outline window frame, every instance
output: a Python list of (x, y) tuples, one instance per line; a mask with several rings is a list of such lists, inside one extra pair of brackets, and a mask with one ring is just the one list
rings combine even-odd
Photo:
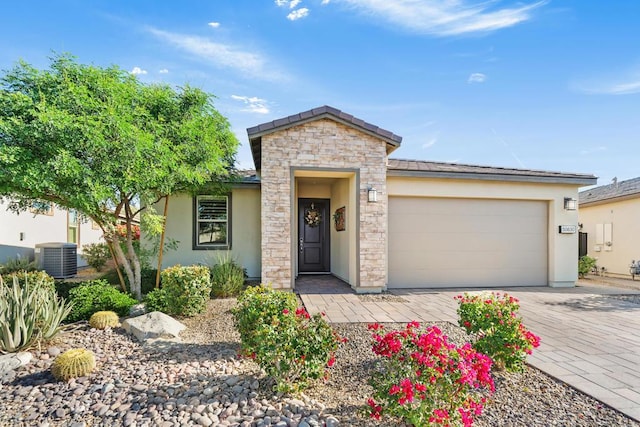
[[(35, 201), (37, 202), (32, 202), (32, 203), (28, 210), (35, 215), (39, 215), (52, 216), (54, 215), (54, 207), (52, 203), (44, 201)], [(39, 207), (33, 205), (40, 204), (43, 208), (45, 205), (49, 208), (46, 210), (42, 209)]]
[[(200, 194), (193, 196), (192, 211), (192, 250), (230, 250), (232, 246), (232, 200), (231, 193), (221, 195), (205, 194)], [(224, 199), (226, 202), (226, 221), (215, 220), (205, 221), (199, 220), (198, 215), (198, 204), (200, 198), (217, 199)], [(204, 244), (199, 244), (198, 237), (199, 224), (202, 222), (222, 222), (226, 223), (227, 229), (226, 243)]]

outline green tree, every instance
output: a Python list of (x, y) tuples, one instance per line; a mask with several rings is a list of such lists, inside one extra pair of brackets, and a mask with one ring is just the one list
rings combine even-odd
[[(164, 84), (144, 85), (134, 76), (116, 66), (102, 67), (77, 63), (71, 55), (53, 55), (48, 69), (39, 70), (22, 61), (0, 75), (0, 196), (9, 199), (11, 209), (20, 212), (38, 200), (77, 210), (97, 223), (102, 229), (116, 259), (123, 267), (135, 296), (141, 297), (141, 265), (133, 245), (132, 227), (142, 210), (165, 196), (181, 191), (189, 191), (204, 185), (224, 181), (231, 173), (238, 142), (231, 130), (228, 121), (213, 107), (212, 96), (199, 89), (187, 86), (176, 89)], [(154, 212), (142, 217), (149, 219), (150, 233), (159, 233), (164, 222)], [(116, 227), (121, 219), (127, 224), (125, 236), (118, 235)]]

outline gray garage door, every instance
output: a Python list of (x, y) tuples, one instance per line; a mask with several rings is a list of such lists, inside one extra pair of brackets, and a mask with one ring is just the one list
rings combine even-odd
[(548, 255), (547, 232), (547, 203), (542, 201), (528, 201), (407, 197), (391, 197), (389, 201), (389, 288), (425, 287), (429, 288), (454, 287), (543, 286), (547, 285), (547, 263)]

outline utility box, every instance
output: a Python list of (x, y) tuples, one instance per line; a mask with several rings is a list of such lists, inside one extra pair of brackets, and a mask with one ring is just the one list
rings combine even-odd
[(35, 245), (35, 258), (37, 266), (51, 276), (55, 278), (68, 278), (77, 275), (77, 245), (73, 243), (59, 242), (51, 242), (49, 243), (41, 243)]

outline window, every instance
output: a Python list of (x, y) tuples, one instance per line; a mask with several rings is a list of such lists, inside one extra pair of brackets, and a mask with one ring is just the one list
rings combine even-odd
[(69, 210), (67, 216), (68, 214), (67, 238), (67, 242), (79, 244), (79, 235), (78, 218), (78, 214), (76, 210)]
[(194, 236), (193, 249), (229, 249), (231, 245), (230, 226), (230, 199), (226, 196), (217, 196), (202, 195), (194, 197)]
[(42, 201), (35, 201), (31, 203), (29, 211), (34, 214), (38, 214), (50, 216), (53, 216), (54, 212), (53, 210), (53, 206), (50, 202)]

